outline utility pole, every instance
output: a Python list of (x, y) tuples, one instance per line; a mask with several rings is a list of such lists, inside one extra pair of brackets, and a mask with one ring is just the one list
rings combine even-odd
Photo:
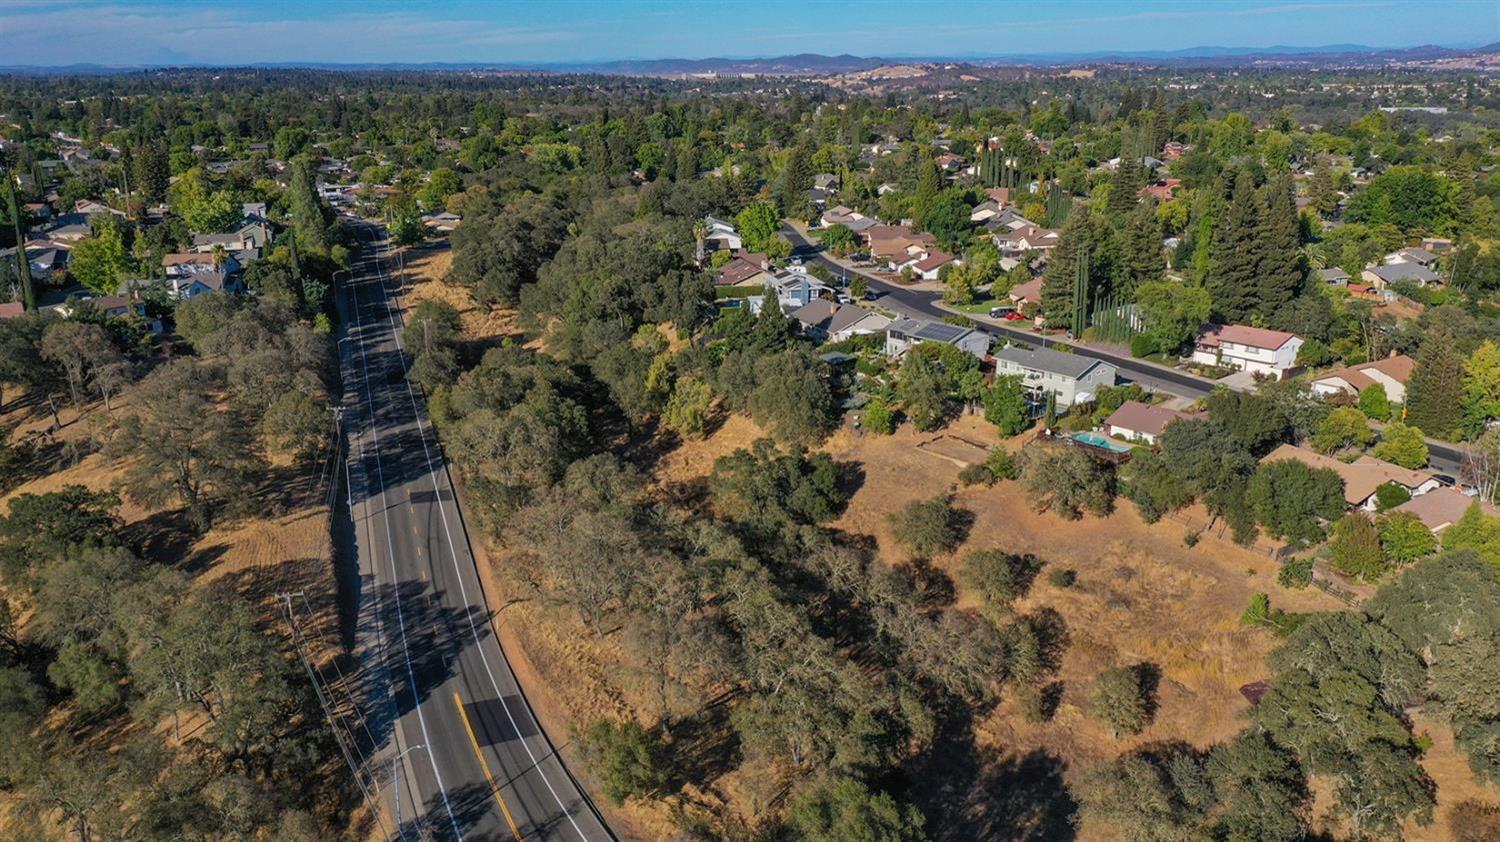
[(21, 287), (23, 305), (26, 310), (33, 312), (36, 308), (29, 261), (25, 246), (25, 232), (22, 224), (20, 208), (17, 197), (14, 177), (9, 166), (4, 166), (0, 171), (5, 178), (9, 210), (13, 223), (16, 239), (16, 256), (18, 282)]

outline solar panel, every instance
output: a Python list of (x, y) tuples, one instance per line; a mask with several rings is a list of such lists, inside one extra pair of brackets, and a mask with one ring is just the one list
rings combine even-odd
[(946, 343), (951, 343), (967, 332), (966, 328), (944, 323), (930, 323), (922, 328), (917, 334), (920, 338)]

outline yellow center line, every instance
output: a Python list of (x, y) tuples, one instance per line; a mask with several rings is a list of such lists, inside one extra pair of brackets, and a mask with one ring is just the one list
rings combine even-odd
[(472, 747), (503, 815), (516, 840), (520, 842), (523, 838), (506, 804), (482, 754), (481, 749), (459, 694), (455, 690), (453, 698), (471, 742)]

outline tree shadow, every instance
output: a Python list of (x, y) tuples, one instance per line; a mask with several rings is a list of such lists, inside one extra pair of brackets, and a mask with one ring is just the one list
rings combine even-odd
[(1140, 662), (1131, 667), (1140, 688), (1146, 716), (1148, 722), (1153, 720), (1159, 707), (1158, 692), (1162, 675), (1160, 667), (1154, 663), (1146, 662)]
[(123, 527), (120, 533), (121, 537), (141, 558), (168, 565), (183, 565), (183, 571), (195, 575), (202, 570), (197, 564), (187, 564), (197, 533), (189, 521), (186, 511), (182, 509), (171, 509), (157, 512)]
[(1074, 840), (1077, 804), (1064, 782), (1065, 761), (1038, 749), (1021, 755), (1003, 755), (996, 749), (978, 747), (974, 742), (970, 723), (960, 718), (945, 725), (937, 743), (914, 762), (909, 772), (913, 795), (928, 817), (927, 825), (934, 840), (958, 842), (977, 839), (1042, 842)]
[(710, 700), (696, 711), (671, 722), (671, 781), (668, 788), (675, 792), (690, 784), (705, 787), (737, 768), (740, 762), (739, 739), (730, 721), (731, 703), (737, 695), (737, 691), (728, 691)]
[(1045, 672), (1054, 672), (1060, 668), (1062, 659), (1070, 642), (1070, 635), (1065, 620), (1059, 612), (1049, 607), (1042, 607), (1023, 618), (1034, 630), (1040, 644), (1042, 665)]

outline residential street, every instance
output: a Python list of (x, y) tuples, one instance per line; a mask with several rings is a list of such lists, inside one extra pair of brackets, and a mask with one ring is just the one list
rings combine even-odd
[(464, 523), (419, 391), (405, 380), (405, 360), (399, 344), (399, 291), (385, 272), (386, 234), (378, 225), (360, 225), (360, 234), (369, 244), (337, 296), (343, 330), (339, 345), (344, 388), (343, 419), (348, 439), (350, 498), (360, 582), (357, 642), (361, 666), (360, 704), (372, 724), (367, 775), (375, 781), (383, 807), (400, 824), (391, 838), (501, 840), (505, 839), (608, 840), (613, 838), (540, 729), (509, 666), (492, 627)]
[[(1153, 390), (1190, 398), (1199, 398), (1208, 394), (1216, 384), (1209, 379), (1143, 362), (1128, 355), (1041, 335), (1031, 331), (1009, 327), (970, 317), (970, 322), (977, 328), (1001, 340), (1009, 340), (1041, 347), (1067, 346), (1075, 353), (1115, 364), (1122, 379), (1139, 383)], [(928, 320), (939, 321), (956, 313), (938, 306), (940, 299), (932, 294), (911, 289), (841, 263), (823, 254), (821, 245), (809, 239), (788, 223), (779, 230), (793, 245), (794, 254), (807, 262), (817, 262), (839, 276), (858, 275), (869, 281), (872, 291), (880, 293), (879, 306), (898, 314)], [(1458, 478), (1462, 457), (1461, 448), (1429, 438), (1430, 468)]]

